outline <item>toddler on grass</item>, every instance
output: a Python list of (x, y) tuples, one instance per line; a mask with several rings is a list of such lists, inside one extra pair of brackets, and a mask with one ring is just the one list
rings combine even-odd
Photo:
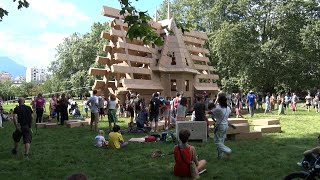
[(103, 130), (99, 130), (99, 134), (95, 137), (95, 146), (100, 147), (104, 147), (105, 149), (108, 145), (108, 141), (106, 141), (104, 136), (104, 132)]

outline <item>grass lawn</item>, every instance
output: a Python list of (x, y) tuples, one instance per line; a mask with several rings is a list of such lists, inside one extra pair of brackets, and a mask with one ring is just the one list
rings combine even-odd
[[(126, 149), (116, 151), (109, 149), (100, 149), (93, 146), (95, 134), (97, 133), (89, 131), (89, 127), (71, 129), (59, 126), (59, 128), (53, 129), (38, 129), (38, 133), (33, 136), (29, 160), (23, 159), (23, 147), (21, 142), (17, 156), (11, 155), (11, 150), (13, 146), (11, 135), (14, 130), (13, 122), (4, 122), (4, 128), (0, 130), (0, 179), (65, 179), (70, 175), (77, 172), (85, 173), (91, 179), (115, 179), (119, 180), (136, 179), (160, 180), (167, 179), (180, 179), (172, 176), (172, 172), (174, 163), (173, 155), (155, 158), (150, 158), (149, 155), (153, 150), (159, 149), (166, 153), (172, 152), (174, 144), (167, 142), (141, 143), (130, 143)], [(302, 157), (303, 151), (317, 145), (318, 128), (320, 127), (320, 114), (316, 114), (314, 111), (308, 112), (303, 108), (299, 107), (298, 111), (295, 115), (291, 111), (287, 110), (285, 115), (278, 116), (276, 112), (272, 114), (256, 113), (254, 118), (245, 117), (249, 120), (266, 117), (280, 117), (283, 133), (269, 134), (263, 134), (262, 138), (258, 140), (250, 140), (228, 141), (226, 143), (234, 152), (231, 160), (216, 160), (216, 149), (213, 143), (213, 134), (211, 131), (208, 143), (193, 142), (189, 143), (196, 147), (200, 159), (205, 159), (209, 162), (206, 167), (207, 172), (200, 176), (203, 179), (224, 179), (228, 180), (239, 179), (243, 180), (254, 179), (281, 179), (289, 173), (295, 171), (302, 170), (296, 164)], [(131, 134), (125, 133), (123, 137), (127, 140), (132, 137), (140, 137), (146, 134)], [(128, 119), (121, 119), (120, 126), (125, 127)], [(107, 123), (103, 122), (99, 124), (101, 129), (107, 129)], [(10, 109), (14, 105), (4, 105), (4, 109)]]

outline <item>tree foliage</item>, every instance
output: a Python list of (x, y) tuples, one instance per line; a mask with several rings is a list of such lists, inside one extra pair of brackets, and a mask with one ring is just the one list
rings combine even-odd
[(105, 54), (102, 50), (103, 45), (107, 42), (100, 37), (101, 32), (106, 30), (110, 27), (106, 24), (94, 23), (91, 28), (90, 32), (83, 35), (78, 33), (74, 33), (63, 41), (63, 43), (59, 44), (57, 48), (56, 60), (51, 63), (49, 70), (53, 75), (44, 83), (44, 90), (47, 92), (56, 92), (70, 90), (76, 95), (80, 96), (87, 92), (93, 84), (95, 78), (88, 74), (88, 71), (91, 66), (99, 66), (95, 62), (96, 56), (99, 55)]
[[(320, 35), (320, 19), (319, 21), (320, 9), (319, 2), (315, 0), (296, 1), (278, 0), (273, 1), (269, 0), (264, 1), (254, 0), (173, 0), (172, 5), (172, 13), (176, 21), (192, 23), (191, 27), (196, 30), (205, 31), (209, 35), (208, 47), (210, 51), (210, 59), (212, 64), (217, 67), (217, 71), (220, 76), (220, 84), (222, 88), (228, 91), (233, 91), (253, 89), (257, 91), (264, 92), (297, 91), (310, 90), (318, 86), (320, 71), (319, 51)], [(160, 11), (160, 17), (164, 17), (166, 13), (166, 7), (162, 4)]]
[[(17, 8), (20, 9), (24, 7), (24, 8), (28, 8), (29, 6), (29, 4), (27, 0), (19, 0), (17, 1), (17, 0), (13, 0), (14, 4), (16, 1), (19, 3), (18, 4)], [(0, 8), (0, 23), (3, 19), (3, 17), (8, 15), (9, 13), (9, 12), (1, 7)]]

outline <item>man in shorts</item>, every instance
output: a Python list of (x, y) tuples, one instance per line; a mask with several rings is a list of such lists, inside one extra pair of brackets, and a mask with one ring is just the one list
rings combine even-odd
[(32, 139), (31, 129), (32, 121), (32, 115), (33, 111), (32, 111), (31, 107), (25, 105), (25, 99), (23, 98), (19, 98), (18, 100), (19, 106), (15, 107), (13, 113), (13, 121), (16, 128), (12, 136), (14, 141), (14, 147), (12, 150), (12, 154), (17, 154), (18, 145), (20, 141), (21, 137), (23, 137), (23, 142), (25, 146), (25, 152), (24, 154), (26, 158), (28, 158), (30, 146)]
[(93, 90), (93, 96), (89, 98), (89, 99), (86, 104), (90, 107), (91, 113), (91, 118), (90, 127), (92, 131), (93, 129), (93, 123), (95, 126), (95, 131), (98, 131), (99, 112), (98, 103), (97, 90)]

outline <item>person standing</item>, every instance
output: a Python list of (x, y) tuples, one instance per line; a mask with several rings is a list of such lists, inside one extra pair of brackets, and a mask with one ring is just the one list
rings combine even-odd
[(3, 114), (3, 110), (2, 103), (0, 103), (0, 128), (3, 128), (2, 124)]
[(197, 102), (195, 104), (193, 110), (194, 108), (194, 114), (195, 116), (194, 121), (205, 121), (207, 124), (207, 136), (209, 136), (209, 125), (208, 118), (207, 118), (205, 113), (206, 107), (205, 103), (203, 101), (203, 97), (201, 96), (197, 96)]
[(284, 114), (284, 103), (285, 105), (284, 95), (283, 94), (279, 94), (280, 96), (280, 101), (279, 99), (280, 102), (278, 104), (278, 115), (283, 114)]
[(182, 97), (177, 108), (176, 115), (176, 121), (185, 121), (186, 119), (187, 102), (187, 98), (186, 97)]
[(61, 113), (60, 99), (60, 95), (58, 93), (54, 96), (56, 96), (56, 108), (55, 108), (57, 119), (57, 123), (58, 125), (61, 118), (60, 115), (61, 115), (60, 111)]
[(160, 111), (160, 107), (161, 109), (160, 105), (161, 103), (159, 99), (159, 94), (157, 93), (155, 93), (152, 98), (149, 104), (150, 116), (150, 118), (151, 124), (153, 120), (155, 123), (154, 129), (150, 130), (153, 132), (156, 132), (157, 130), (159, 117)]
[(102, 121), (104, 116), (105, 116), (104, 111), (104, 97), (103, 96), (99, 96), (98, 98), (98, 102), (99, 110), (100, 121)]
[(86, 116), (84, 117), (88, 118), (88, 107), (87, 102), (88, 100), (86, 96), (85, 95), (83, 102), (84, 111), (86, 114)]
[(284, 107), (285, 111), (287, 107), (288, 108), (289, 108), (289, 104), (290, 98), (287, 92), (284, 98), (285, 102)]
[(254, 108), (256, 104), (256, 96), (252, 90), (251, 90), (247, 96), (247, 102), (249, 110), (250, 116), (251, 117), (255, 116), (254, 115)]
[(270, 96), (269, 98), (270, 94), (268, 92), (265, 98), (265, 115), (267, 111), (271, 112), (272, 113), (271, 109), (270, 100)]
[(46, 100), (43, 98), (42, 93), (39, 93), (37, 97), (38, 98), (35, 98), (36, 115), (36, 123), (41, 123), (43, 120), (43, 114), (45, 111), (45, 106)]
[(55, 96), (53, 94), (49, 102), (49, 110), (50, 112), (49, 117), (49, 121), (52, 121), (50, 120), (56, 116), (56, 102), (57, 104)]
[(238, 118), (242, 118), (243, 116), (241, 114), (242, 105), (240, 93), (237, 93), (235, 97), (235, 105), (236, 117)]
[(137, 94), (135, 99), (134, 100), (134, 107), (135, 117), (136, 119), (141, 110), (142, 109), (142, 105), (141, 101), (140, 94)]
[(273, 93), (270, 98), (270, 105), (271, 111), (275, 109), (275, 94)]
[(110, 94), (108, 106), (108, 114), (109, 128), (109, 132), (111, 132), (113, 127), (112, 126), (112, 122), (114, 125), (114, 127), (117, 123), (117, 116), (116, 114), (118, 106), (116, 99), (116, 96), (114, 94)]
[(227, 98), (225, 94), (226, 93), (220, 93), (218, 96), (218, 104), (216, 108), (214, 108), (216, 104), (210, 104), (208, 108), (212, 117), (216, 122), (215, 123), (214, 138), (214, 142), (217, 147), (218, 160), (222, 157), (224, 153), (226, 154), (229, 159), (230, 157), (232, 152), (230, 148), (224, 145), (225, 137), (226, 139), (227, 130), (229, 126), (235, 129), (235, 126), (229, 123), (228, 121), (229, 115), (230, 117), (231, 110), (228, 106), (227, 102)]
[(90, 97), (87, 103), (87, 105), (89, 105), (91, 112), (91, 118), (90, 127), (92, 131), (93, 129), (93, 123), (95, 127), (95, 131), (98, 131), (99, 112), (99, 107), (98, 100), (99, 102), (97, 95), (97, 90), (93, 90), (93, 96)]
[(64, 121), (68, 120), (68, 108), (69, 102), (67, 98), (66, 97), (65, 93), (62, 93), (59, 103), (60, 105), (59, 104), (60, 108), (61, 117), (60, 121), (61, 119), (61, 125), (64, 125)]
[(309, 113), (310, 112), (310, 108), (312, 103), (311, 104), (312, 98), (310, 94), (309, 92), (308, 94), (305, 98), (306, 102), (306, 106)]
[(23, 137), (23, 141), (25, 148), (24, 157), (28, 158), (30, 147), (30, 146), (32, 139), (31, 129), (32, 121), (32, 115), (33, 111), (30, 107), (25, 105), (25, 99), (23, 98), (19, 98), (18, 100), (19, 106), (16, 107), (13, 112), (13, 121), (16, 129), (13, 134), (12, 136), (14, 141), (14, 147), (11, 152), (13, 153), (11, 154), (17, 154), (18, 145), (20, 141), (21, 137)]
[(293, 93), (291, 100), (291, 106), (294, 113), (297, 111), (297, 107), (296, 107), (298, 100), (298, 99), (295, 93)]

